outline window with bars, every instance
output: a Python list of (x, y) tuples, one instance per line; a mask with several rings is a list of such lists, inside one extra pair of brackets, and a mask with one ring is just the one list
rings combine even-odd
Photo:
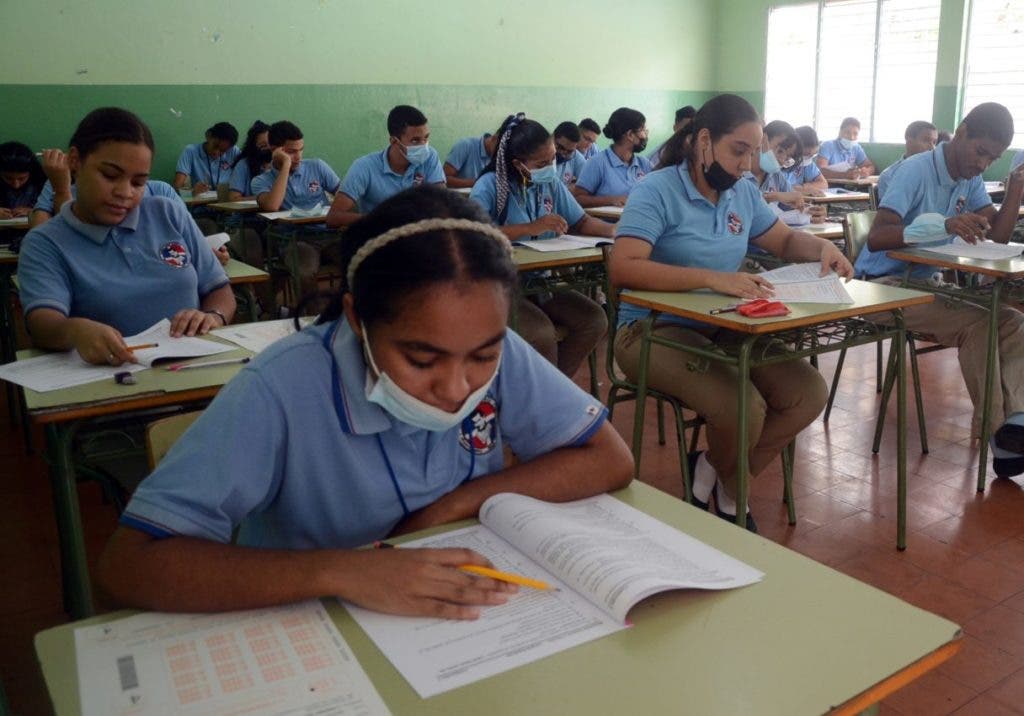
[(769, 15), (766, 81), (766, 120), (783, 119), (795, 125), (812, 124), (823, 140), (837, 136), (841, 119), (851, 115), (861, 120), (861, 141), (902, 142), (904, 129), (911, 121), (932, 118), (934, 86), (937, 59), (940, 0), (821, 0), (811, 3), (773, 7)]
[(981, 102), (995, 101), (1005, 105), (1016, 120), (1013, 147), (1024, 147), (1024, 3), (1019, 0), (972, 0), (969, 21), (966, 68), (961, 117)]

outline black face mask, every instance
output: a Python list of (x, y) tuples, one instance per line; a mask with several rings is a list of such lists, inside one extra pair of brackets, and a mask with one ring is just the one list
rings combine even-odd
[(719, 192), (723, 192), (733, 187), (739, 179), (724, 169), (713, 156), (713, 163), (708, 167), (703, 169), (704, 178), (708, 183), (711, 188)]
[(633, 149), (634, 153), (638, 153), (642, 152), (646, 149), (648, 142), (645, 138), (638, 143), (633, 145)]

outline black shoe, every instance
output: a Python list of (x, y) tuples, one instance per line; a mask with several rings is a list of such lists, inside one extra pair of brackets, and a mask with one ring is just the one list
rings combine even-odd
[(692, 489), (695, 482), (695, 471), (698, 460), (703, 451), (695, 451), (687, 454), (687, 459), (690, 479), (691, 493), (691, 504), (704, 511), (708, 511), (710, 507), (709, 501), (701, 501), (694, 495)]
[(1019, 455), (1024, 455), (1024, 425), (1020, 425), (1009, 423), (1005, 423), (996, 430), (993, 436), (993, 444), (1002, 450), (1015, 453)]
[[(746, 517), (746, 530), (758, 535), (758, 529), (751, 513), (748, 510)], [(716, 511), (717, 516), (732, 524), (736, 524), (736, 516), (723, 512), (718, 509), (716, 504), (715, 513)]]
[(993, 457), (992, 462), (993, 469), (996, 474), (997, 478), (1007, 479), (1024, 473), (1024, 456), (1009, 458), (1003, 458)]

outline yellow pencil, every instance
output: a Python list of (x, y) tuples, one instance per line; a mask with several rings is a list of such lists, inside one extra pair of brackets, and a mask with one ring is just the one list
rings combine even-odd
[(127, 350), (130, 351), (140, 350), (158, 347), (159, 343), (148, 343), (146, 344), (142, 344), (131, 346), (127, 346)]
[(485, 567), (474, 565), (460, 565), (459, 568), (462, 571), (510, 583), (529, 587), (540, 590), (550, 590), (554, 588), (545, 582), (538, 580), (516, 575)]

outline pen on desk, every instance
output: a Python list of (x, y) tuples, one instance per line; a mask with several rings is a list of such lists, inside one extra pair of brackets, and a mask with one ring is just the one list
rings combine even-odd
[(736, 312), (739, 306), (739, 304), (709, 310), (709, 315), (714, 315), (731, 312)]
[(126, 349), (129, 351), (142, 350), (157, 347), (160, 345), (157, 343), (148, 343), (131, 346), (127, 346)]
[(194, 363), (181, 363), (173, 365), (167, 367), (166, 370), (174, 372), (197, 368), (235, 364), (244, 364), (251, 361), (251, 357), (246, 357), (242, 358), (237, 358), (220, 360)]

